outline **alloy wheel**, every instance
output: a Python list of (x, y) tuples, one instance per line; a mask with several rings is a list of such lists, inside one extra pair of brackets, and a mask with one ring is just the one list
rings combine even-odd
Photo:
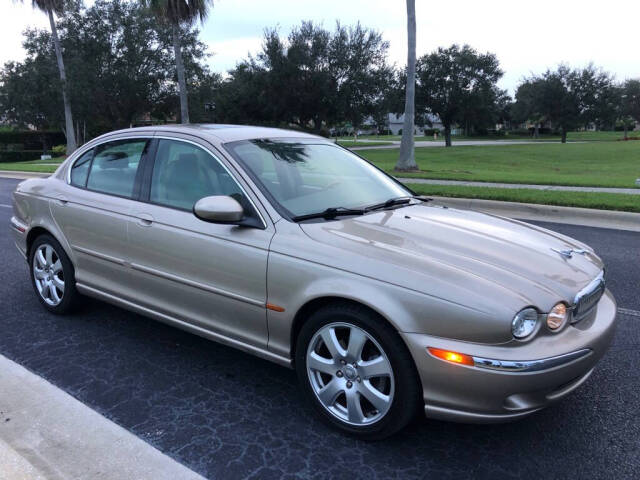
[(38, 246), (33, 259), (33, 276), (35, 285), (41, 297), (48, 305), (55, 306), (59, 305), (62, 301), (64, 295), (65, 285), (64, 272), (61, 259), (54, 248), (49, 244), (46, 243)]
[(306, 353), (306, 367), (311, 386), (321, 405), (329, 412), (342, 421), (351, 425), (360, 426), (370, 425), (382, 419), (388, 412), (393, 402), (394, 394), (394, 378), (391, 364), (386, 354), (378, 342), (364, 329), (348, 323), (331, 323), (321, 328), (312, 338)]

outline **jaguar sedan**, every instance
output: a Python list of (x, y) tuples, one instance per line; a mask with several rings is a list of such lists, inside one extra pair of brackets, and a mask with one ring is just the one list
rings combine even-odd
[(26, 180), (16, 187), (11, 227), (17, 248), (27, 261), (34, 290), (43, 307), (55, 314), (69, 313), (86, 294), (297, 370), (301, 387), (321, 418), (345, 432), (368, 439), (383, 438), (403, 428), (419, 412), (433, 418), (467, 422), (499, 422), (524, 417), (567, 395), (586, 381), (612, 341), (616, 312), (615, 300), (605, 287), (603, 263), (590, 247), (565, 236), (521, 222), (472, 211), (453, 209), (421, 197), (365, 160), (325, 139), (299, 132), (265, 128), (219, 125), (192, 125), (137, 128), (109, 133), (89, 142), (68, 158), (50, 178)]

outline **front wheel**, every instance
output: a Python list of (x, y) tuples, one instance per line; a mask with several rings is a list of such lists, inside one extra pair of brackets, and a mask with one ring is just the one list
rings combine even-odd
[(346, 303), (326, 307), (313, 313), (304, 325), (298, 338), (296, 349), (296, 367), (299, 379), (308, 398), (325, 421), (347, 433), (369, 439), (384, 438), (398, 431), (408, 424), (417, 411), (421, 400), (420, 385), (414, 363), (399, 335), (379, 316), (363, 307)]

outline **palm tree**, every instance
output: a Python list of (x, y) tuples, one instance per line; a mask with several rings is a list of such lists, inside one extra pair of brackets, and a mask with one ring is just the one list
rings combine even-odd
[(65, 119), (65, 131), (67, 142), (66, 154), (70, 155), (77, 147), (75, 135), (71, 108), (65, 69), (60, 42), (54, 17), (54, 12), (57, 16), (61, 16), (64, 12), (65, 0), (32, 0), (32, 6), (44, 12), (48, 15), (57, 61), (62, 89)]
[(184, 67), (182, 56), (181, 40), (180, 35), (180, 26), (186, 24), (191, 26), (198, 18), (201, 22), (207, 17), (210, 6), (213, 6), (213, 0), (141, 0), (144, 5), (152, 10), (158, 18), (170, 24), (172, 30), (176, 67), (179, 87), (181, 118), (181, 123), (189, 123), (189, 118), (187, 92)]
[(415, 93), (416, 57), (416, 27), (415, 0), (406, 0), (407, 10), (408, 55), (404, 118), (399, 158), (395, 168), (396, 171), (404, 171), (415, 170), (418, 168), (415, 161), (414, 140)]

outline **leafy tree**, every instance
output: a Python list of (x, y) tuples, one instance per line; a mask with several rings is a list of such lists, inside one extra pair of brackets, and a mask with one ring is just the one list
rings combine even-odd
[(461, 46), (453, 45), (448, 48), (441, 48), (420, 58), (417, 67), (418, 86), (416, 103), (422, 108), (438, 115), (443, 123), (446, 146), (451, 147), (451, 129), (454, 124), (464, 123), (474, 117), (486, 120), (487, 112), (495, 111), (494, 105), (502, 92), (495, 86), (503, 74), (499, 67), (499, 63), (495, 55), (490, 53), (482, 54), (467, 45)]
[(180, 101), (181, 123), (189, 123), (189, 113), (185, 71), (182, 52), (181, 26), (185, 25), (190, 26), (197, 20), (203, 21), (208, 15), (209, 8), (213, 6), (213, 0), (142, 0), (142, 3), (153, 11), (161, 21), (167, 22), (171, 27), (173, 42), (177, 76), (179, 85)]
[(540, 94), (541, 84), (541, 80), (534, 78), (521, 83), (516, 90), (515, 99), (513, 110), (514, 119), (520, 123), (524, 123), (530, 120), (534, 125), (534, 134), (535, 138), (539, 138), (539, 129), (541, 125), (545, 123), (545, 115), (539, 110), (541, 106), (538, 100)]
[(586, 127), (592, 124), (599, 125), (611, 124), (616, 115), (616, 106), (617, 102), (612, 78), (609, 74), (589, 65), (582, 69), (572, 69), (566, 65), (561, 65), (554, 71), (549, 70), (540, 76), (534, 76), (526, 80), (519, 86), (516, 98), (520, 104), (519, 109), (529, 115), (529, 119), (543, 119), (551, 122), (554, 127), (561, 130), (561, 142), (566, 143), (567, 132), (581, 126)]
[(580, 115), (580, 122), (583, 127), (587, 128), (591, 125), (598, 127), (609, 127), (615, 123), (616, 109), (616, 104), (620, 101), (615, 99), (614, 82), (613, 77), (608, 73), (596, 67), (591, 63), (584, 68), (579, 70), (572, 71), (572, 87), (576, 93)]
[(281, 125), (296, 125), (302, 128), (311, 128), (319, 133), (323, 126), (347, 120), (357, 129), (367, 117), (379, 116), (384, 100), (383, 96), (393, 76), (392, 70), (386, 63), (387, 44), (378, 32), (364, 28), (358, 24), (347, 28), (337, 23), (335, 31), (331, 32), (311, 22), (303, 22), (300, 26), (293, 29), (285, 40), (276, 29), (266, 30), (262, 49), (256, 57), (251, 57), (239, 63), (221, 84), (216, 97), (220, 112), (218, 118), (224, 121)]
[(618, 89), (620, 102), (619, 117), (623, 124), (624, 132), (624, 138), (628, 139), (628, 129), (633, 127), (636, 123), (640, 123), (640, 80), (636, 79), (628, 79)]
[[(79, 136), (91, 137), (110, 130), (129, 127), (142, 121), (157, 120), (171, 120), (179, 107), (175, 82), (175, 65), (172, 53), (173, 47), (172, 28), (165, 24), (159, 24), (152, 14), (135, 2), (120, 0), (96, 0), (91, 8), (70, 5), (59, 23), (60, 41), (65, 53), (65, 62), (69, 75), (69, 88), (73, 91), (72, 106)], [(27, 30), (23, 44), (27, 55), (23, 62), (8, 62), (0, 75), (0, 111), (12, 121), (22, 125), (35, 125), (39, 128), (50, 128), (60, 123), (62, 115), (55, 103), (60, 101), (59, 85), (51, 72), (56, 70), (55, 59), (50, 52), (51, 38), (48, 32), (40, 30)], [(206, 46), (198, 40), (198, 31), (191, 26), (182, 26), (180, 31), (186, 79), (192, 87), (191, 96), (192, 114), (199, 120), (208, 118), (204, 111), (204, 103), (210, 103), (219, 77), (213, 76), (201, 62), (207, 57)]]
[(415, 160), (414, 139), (415, 106), (416, 70), (416, 23), (415, 0), (406, 0), (407, 16), (407, 26), (408, 48), (405, 96), (404, 116), (402, 136), (399, 157), (394, 170), (401, 171), (415, 170), (418, 168)]
[(65, 0), (32, 0), (33, 7), (38, 9), (47, 14), (49, 20), (51, 31), (51, 37), (54, 46), (59, 74), (62, 97), (64, 107), (65, 127), (65, 132), (67, 140), (67, 150), (68, 154), (72, 153), (77, 147), (74, 131), (74, 126), (64, 61), (60, 42), (54, 17), (54, 14), (59, 17), (64, 13), (65, 5)]

